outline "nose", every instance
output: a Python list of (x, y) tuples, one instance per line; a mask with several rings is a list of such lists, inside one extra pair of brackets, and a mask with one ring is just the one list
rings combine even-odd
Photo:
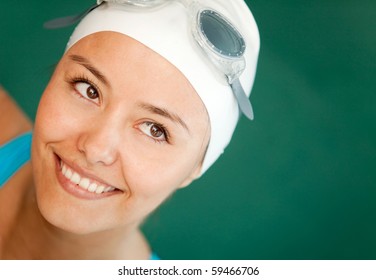
[(119, 130), (109, 121), (102, 120), (91, 124), (81, 133), (77, 143), (79, 151), (84, 154), (86, 160), (89, 165), (94, 165), (101, 164), (107, 166), (109, 166), (116, 162), (118, 157), (119, 137), (120, 139)]

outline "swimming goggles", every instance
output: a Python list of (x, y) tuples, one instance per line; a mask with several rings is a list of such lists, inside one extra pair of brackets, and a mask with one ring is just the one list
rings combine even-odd
[[(191, 0), (176, 0), (183, 4), (189, 12), (193, 37), (204, 53), (218, 70), (225, 75), (236, 99), (241, 112), (252, 121), (253, 117), (253, 112), (251, 104), (240, 82), (239, 78), (245, 69), (246, 65), (244, 54), (246, 47), (245, 41), (242, 35), (230, 21), (223, 15), (213, 9), (201, 6), (197, 1)], [(115, 3), (127, 5), (137, 8), (154, 8), (165, 5), (172, 0), (97, 0), (97, 4), (93, 6), (83, 13), (78, 15), (55, 19), (45, 23), (45, 28), (53, 29), (70, 25), (78, 21), (93, 10), (105, 2)]]

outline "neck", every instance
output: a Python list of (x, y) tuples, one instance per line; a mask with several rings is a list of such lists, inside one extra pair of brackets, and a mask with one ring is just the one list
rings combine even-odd
[(81, 235), (70, 233), (57, 228), (44, 219), (38, 208), (35, 196), (34, 187), (29, 187), (20, 201), (20, 206), (14, 219), (17, 222), (12, 223), (7, 234), (2, 237), (2, 254), (1, 258), (10, 259), (148, 259), (150, 256), (150, 250), (137, 225), (128, 227)]

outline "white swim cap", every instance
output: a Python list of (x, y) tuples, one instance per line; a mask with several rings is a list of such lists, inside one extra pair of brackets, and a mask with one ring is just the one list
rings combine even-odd
[[(197, 2), (206, 8), (215, 10), (226, 17), (240, 32), (246, 44), (244, 55), (246, 66), (239, 79), (245, 93), (249, 96), (254, 80), (259, 50), (259, 35), (257, 26), (251, 13), (246, 4), (243, 0), (203, 0), (199, 1), (181, 0), (137, 0), (132, 1), (140, 4), (154, 1), (167, 3), (161, 7), (152, 9), (144, 8), (132, 8), (124, 2), (133, 2), (130, 0), (108, 0), (83, 18), (74, 31), (67, 45), (67, 50), (82, 38), (91, 34), (102, 31), (112, 31), (121, 33), (131, 37), (143, 44), (162, 56), (180, 70), (190, 82), (200, 97), (208, 112), (211, 128), (210, 142), (204, 159), (201, 174), (202, 174), (216, 161), (230, 141), (239, 118), (239, 107), (232, 90), (224, 74), (219, 73), (213, 66), (213, 64), (203, 53), (192, 35), (192, 28), (188, 9), (180, 2)], [(99, 0), (98, 3), (104, 2)]]

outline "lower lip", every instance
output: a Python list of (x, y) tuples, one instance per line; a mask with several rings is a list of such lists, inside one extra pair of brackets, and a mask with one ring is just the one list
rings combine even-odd
[(120, 194), (121, 192), (116, 190), (108, 192), (100, 193), (102, 194), (93, 193), (83, 189), (66, 178), (62, 173), (60, 165), (60, 158), (57, 156), (55, 156), (56, 162), (56, 173), (58, 181), (64, 190), (70, 194), (76, 197), (81, 199), (92, 200), (96, 200), (105, 198), (116, 194)]

